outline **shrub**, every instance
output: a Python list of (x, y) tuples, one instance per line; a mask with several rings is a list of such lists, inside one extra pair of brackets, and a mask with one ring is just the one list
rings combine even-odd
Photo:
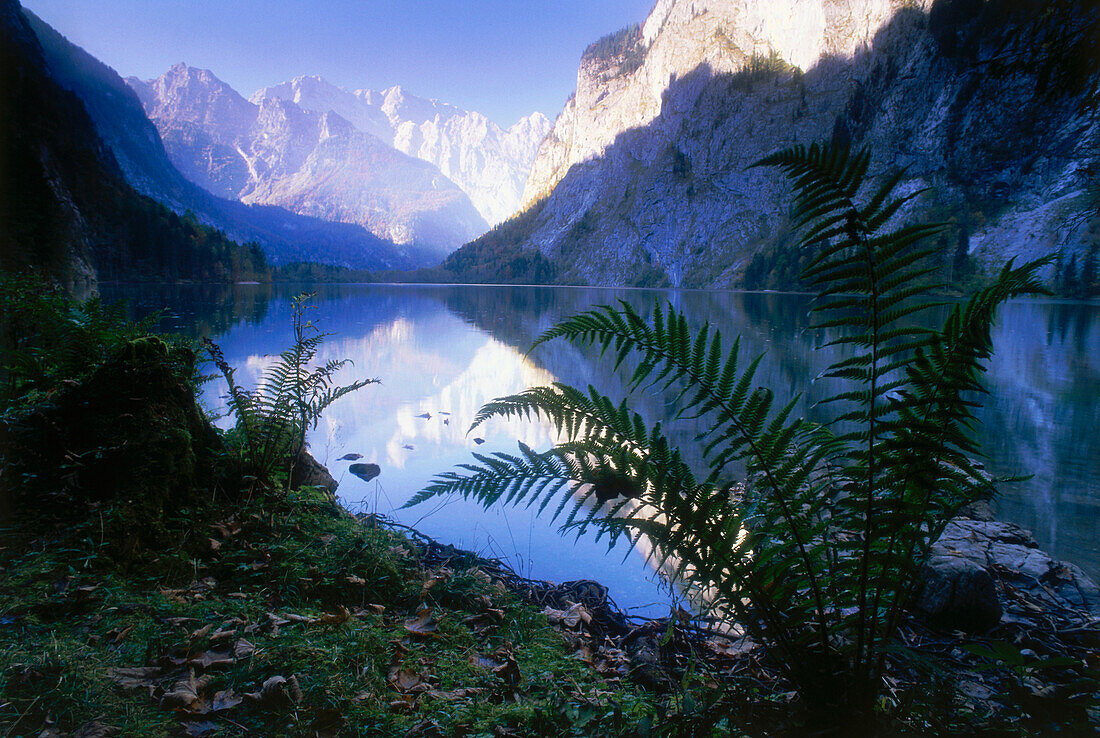
[(246, 390), (235, 382), (234, 371), (227, 362), (221, 349), (209, 339), (203, 339), (207, 351), (227, 382), (229, 409), (238, 418), (234, 433), (237, 438), (236, 449), (248, 475), (261, 487), (274, 487), (275, 473), (285, 469), (287, 487), (291, 482), (295, 465), (305, 446), (305, 436), (308, 429), (316, 425), (323, 411), (336, 400), (367, 385), (377, 383), (378, 379), (357, 380), (349, 385), (338, 386), (333, 383), (337, 371), (352, 362), (347, 359), (330, 361), (311, 368), (320, 345), (329, 334), (322, 332), (304, 316), (313, 293), (303, 293), (292, 300), (294, 342), (263, 375), (258, 387), (253, 391)]
[(744, 629), (779, 661), (817, 723), (866, 728), (879, 693), (893, 637), (931, 545), (960, 507), (988, 493), (992, 482), (975, 462), (973, 399), (991, 349), (990, 327), (998, 304), (1013, 296), (1041, 291), (1034, 275), (1040, 263), (1006, 267), (992, 284), (952, 310), (940, 331), (912, 327), (913, 316), (931, 307), (924, 263), (936, 224), (889, 228), (900, 208), (915, 195), (893, 196), (900, 174), (874, 187), (865, 184), (869, 156), (817, 145), (780, 151), (757, 164), (780, 167), (795, 183), (794, 219), (811, 260), (803, 275), (818, 289), (814, 324), (851, 352), (823, 374), (844, 386), (825, 402), (838, 410), (828, 425), (791, 418), (798, 399), (774, 409), (771, 390), (752, 384), (759, 357), (741, 368), (738, 341), (727, 351), (720, 333), (707, 325), (693, 334), (683, 313), (658, 305), (648, 321), (623, 302), (578, 314), (547, 331), (536, 343), (562, 338), (579, 345), (596, 345), (620, 370), (634, 357), (628, 385), (631, 392), (657, 388), (671, 395), (681, 417), (703, 418), (710, 429), (699, 436), (709, 470), (699, 479), (656, 425), (590, 387), (584, 391), (562, 384), (536, 388), (486, 404), (473, 426), (497, 416), (544, 416), (567, 438), (544, 453), (521, 445), (519, 454), (480, 455), (461, 472), (443, 472), (408, 504), (452, 492), (482, 501), (537, 504), (580, 533), (594, 525), (600, 536), (648, 537), (655, 546), (651, 557), (704, 595), (710, 611)]

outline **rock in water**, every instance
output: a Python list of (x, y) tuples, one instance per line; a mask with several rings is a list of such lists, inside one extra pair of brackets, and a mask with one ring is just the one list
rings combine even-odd
[(338, 460), (343, 461), (355, 461), (363, 457), (362, 455), (357, 453), (348, 453), (338, 459)]
[(349, 471), (354, 475), (366, 482), (368, 482), (381, 474), (379, 465), (372, 463), (356, 463), (349, 466)]

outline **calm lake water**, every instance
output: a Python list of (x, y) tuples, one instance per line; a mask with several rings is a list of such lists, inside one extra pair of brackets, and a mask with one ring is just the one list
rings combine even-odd
[[(399, 508), (435, 474), (471, 460), (471, 452), (515, 451), (517, 439), (539, 450), (555, 442), (554, 429), (540, 423), (493, 421), (467, 435), (473, 415), (487, 400), (553, 381), (596, 386), (614, 398), (621, 398), (623, 382), (592, 354), (555, 341), (525, 355), (534, 338), (564, 316), (620, 298), (648, 313), (655, 300), (670, 300), (696, 322), (709, 321), (730, 338), (740, 333), (745, 356), (767, 353), (756, 379), (775, 390), (779, 402), (804, 391), (804, 412), (830, 389), (810, 381), (836, 357), (807, 327), (809, 298), (802, 295), (689, 291), (465, 286), (321, 285), (309, 318), (333, 334), (323, 346), (321, 359), (352, 358), (344, 379), (376, 377), (382, 381), (332, 405), (309, 440), (313, 454), (340, 480), (338, 495), (350, 509), (380, 512), (442, 541), (504, 559), (525, 576), (560, 581), (589, 578), (604, 582), (619, 605), (646, 614), (662, 614), (675, 599), (638, 552), (559, 534), (555, 525), (524, 508), (484, 508), (458, 499), (443, 499), (408, 510)], [(1000, 516), (1029, 528), (1051, 553), (1079, 565), (1097, 579), (1100, 575), (1100, 304), (1029, 300), (1013, 302), (1002, 309), (994, 332), (996, 351), (988, 376), (989, 394), (983, 398), (981, 437), (988, 467), (997, 475), (1032, 474), (1031, 480), (1003, 486), (997, 504)], [(254, 382), (291, 339), (290, 298), (305, 288), (284, 286), (106, 286), (101, 291), (106, 300), (128, 299), (136, 315), (167, 308), (162, 327), (217, 340), (242, 383)], [(382, 475), (368, 483), (350, 475), (339, 457), (351, 451), (381, 466)], [(650, 422), (668, 412), (659, 398), (645, 394), (633, 404)], [(224, 385), (208, 384), (204, 400), (211, 409), (223, 406)], [(684, 424), (671, 433), (687, 447), (697, 429)]]

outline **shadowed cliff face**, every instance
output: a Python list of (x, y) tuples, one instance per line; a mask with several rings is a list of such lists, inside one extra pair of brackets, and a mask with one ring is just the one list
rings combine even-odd
[[(785, 268), (789, 278), (799, 271), (789, 256), (788, 191), (776, 173), (748, 167), (767, 153), (797, 143), (830, 140), (871, 149), (875, 176), (905, 167), (904, 191), (927, 189), (904, 214), (953, 221), (958, 227), (941, 243), (946, 278), (957, 261), (986, 269), (1016, 255), (1031, 257), (1053, 251), (1082, 254), (1100, 233), (1095, 217), (1100, 135), (1094, 111), (1082, 104), (1089, 82), (1080, 87), (1051, 85), (1049, 69), (1061, 63), (1026, 45), (1042, 4), (991, 2), (883, 3), (796, 3), (786, 23), (749, 3), (660, 1), (631, 49), (612, 59), (585, 55), (578, 78), (578, 89), (539, 152), (524, 196), (528, 203), (550, 193), (537, 218), (528, 219), (515, 239), (557, 262), (561, 282), (616, 285), (739, 286), (757, 253), (753, 286), (781, 286), (768, 280), (771, 272)], [(1042, 23), (1090, 23), (1078, 2), (1059, 2), (1068, 14)], [(1035, 63), (1007, 63), (1031, 55)]]

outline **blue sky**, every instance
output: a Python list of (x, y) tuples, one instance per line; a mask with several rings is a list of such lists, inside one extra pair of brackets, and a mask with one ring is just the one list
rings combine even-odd
[(318, 74), (341, 87), (382, 89), (398, 83), (414, 94), (436, 98), (482, 112), (505, 127), (536, 108), (553, 118), (574, 88), (579, 57), (589, 43), (628, 24), (643, 21), (655, 0), (194, 0), (22, 0), (25, 7), (125, 77), (154, 78), (178, 61), (209, 69), (246, 97), (256, 90), (304, 74)]

